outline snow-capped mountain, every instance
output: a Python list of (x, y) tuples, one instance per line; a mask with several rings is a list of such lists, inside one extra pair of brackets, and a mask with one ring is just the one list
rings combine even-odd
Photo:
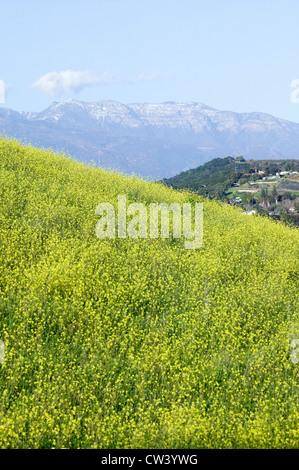
[(125, 105), (114, 101), (104, 101), (89, 103), (73, 100), (69, 100), (61, 103), (56, 102), (40, 113), (21, 113), (5, 108), (0, 108), (0, 132), (19, 138), (38, 146), (48, 147), (65, 152), (82, 161), (92, 161), (105, 168), (113, 168), (129, 174), (133, 173), (152, 178), (158, 179), (171, 176), (185, 169), (195, 167), (213, 158), (242, 155), (246, 158), (299, 158), (299, 124), (280, 119), (264, 113), (237, 113), (229, 111), (220, 111), (200, 103), (187, 103), (167, 102), (159, 104), (139, 103)]

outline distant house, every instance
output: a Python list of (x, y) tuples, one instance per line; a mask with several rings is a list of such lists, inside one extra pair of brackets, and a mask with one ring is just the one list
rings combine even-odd
[(253, 215), (257, 213), (257, 211), (256, 210), (253, 210), (249, 211), (245, 212), (247, 211), (243, 212), (242, 213), (242, 214), (247, 215)]
[(281, 213), (281, 211), (269, 211), (268, 214), (271, 215), (277, 215)]
[(271, 175), (273, 176), (263, 177), (263, 179), (268, 180), (272, 180), (277, 178), (277, 176), (275, 175)]

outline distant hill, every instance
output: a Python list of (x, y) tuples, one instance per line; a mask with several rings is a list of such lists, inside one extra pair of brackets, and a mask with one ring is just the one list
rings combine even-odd
[(220, 111), (201, 103), (184, 103), (168, 102), (157, 104), (144, 103), (124, 104), (114, 101), (102, 101), (91, 103), (70, 100), (60, 103), (56, 102), (41, 112), (18, 112), (0, 107), (0, 132), (10, 136), (19, 138), (36, 146), (67, 152), (80, 161), (88, 162), (92, 161), (106, 169), (111, 168), (129, 174), (133, 173), (152, 179), (168, 178), (182, 171), (196, 167), (212, 159), (229, 155), (235, 157), (241, 154), (246, 158), (265, 158), (270, 159), (299, 158), (299, 124), (291, 122), (263, 113), (237, 113), (229, 111)]
[(187, 189), (198, 194), (214, 199), (220, 199), (228, 203), (242, 207), (249, 213), (258, 213), (275, 218), (289, 224), (299, 226), (299, 160), (292, 159), (288, 160), (246, 160), (240, 155), (237, 159), (230, 157), (214, 159), (194, 169), (189, 170), (169, 179), (164, 179), (163, 183), (176, 189)]
[(254, 172), (263, 171), (273, 173), (286, 170), (299, 171), (299, 160), (294, 159), (286, 160), (251, 160), (245, 161), (242, 157), (238, 160), (229, 156), (225, 158), (216, 158), (196, 168), (185, 171), (171, 178), (164, 178), (163, 181), (166, 185), (171, 186), (176, 189), (188, 189), (203, 195), (209, 195), (213, 197), (217, 194), (221, 194), (227, 191), (231, 186), (239, 181), (244, 175), (248, 176), (252, 175), (253, 180)]

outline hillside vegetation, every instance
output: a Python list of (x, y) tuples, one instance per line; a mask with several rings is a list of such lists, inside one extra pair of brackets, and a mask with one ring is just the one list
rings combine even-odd
[(258, 176), (253, 172), (263, 171), (267, 174), (275, 174), (275, 172), (287, 170), (294, 170), (299, 171), (299, 160), (294, 159), (274, 160), (244, 160), (241, 156), (236, 159), (229, 156), (225, 158), (216, 158), (200, 166), (183, 172), (168, 179), (164, 178), (162, 182), (176, 189), (189, 189), (203, 195), (208, 195), (213, 197), (217, 195), (223, 195), (233, 184), (238, 182), (242, 178), (248, 181), (256, 180)]
[(5, 362), (0, 365), (0, 448), (200, 448), (299, 447), (299, 365), (290, 358), (290, 342), (299, 337), (298, 306), (299, 231), (263, 217), (246, 217), (238, 208), (204, 199), (204, 243), (200, 250), (186, 250), (182, 239), (98, 239), (94, 233), (98, 218), (94, 210), (101, 201), (116, 204), (118, 194), (126, 194), (128, 202), (196, 202), (198, 197), (153, 183), (86, 166), (69, 158), (2, 139), (0, 145), (0, 337), (5, 343)]
[(186, 189), (213, 199), (219, 199), (232, 205), (237, 204), (248, 212), (253, 211), (265, 216), (270, 216), (290, 225), (299, 226), (299, 160), (292, 159), (278, 160), (245, 160), (241, 155), (235, 159), (231, 157), (221, 158), (216, 158), (196, 168), (181, 173), (171, 178), (162, 180), (165, 185), (178, 189)]

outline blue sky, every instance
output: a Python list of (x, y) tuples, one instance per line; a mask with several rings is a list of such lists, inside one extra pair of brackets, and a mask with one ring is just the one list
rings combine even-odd
[(123, 103), (176, 101), (181, 102), (192, 101), (205, 103), (215, 108), (240, 112), (259, 111), (270, 113), (276, 116), (299, 122), (299, 103), (291, 102), (291, 82), (299, 77), (299, 0), (58, 0), (56, 0), (0, 0), (0, 46), (1, 50), (0, 79), (5, 85), (5, 98), (0, 105), (18, 110), (40, 111), (55, 101), (74, 99), (86, 101), (115, 100)]

